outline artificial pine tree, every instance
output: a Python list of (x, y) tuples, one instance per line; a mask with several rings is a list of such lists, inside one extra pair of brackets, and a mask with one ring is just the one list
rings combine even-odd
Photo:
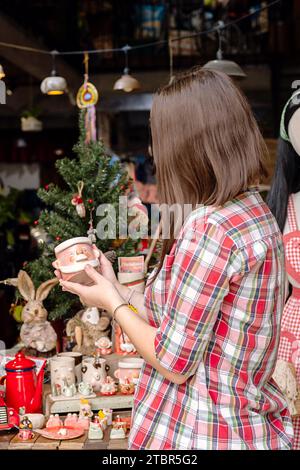
[[(56, 162), (56, 167), (65, 183), (65, 187), (61, 188), (53, 184), (49, 184), (44, 188), (39, 189), (38, 195), (45, 204), (47, 208), (41, 212), (38, 222), (39, 226), (44, 229), (50, 238), (50, 243), (44, 243), (39, 258), (27, 264), (25, 268), (30, 274), (36, 287), (44, 281), (54, 277), (52, 263), (55, 259), (54, 252), (55, 246), (67, 239), (86, 235), (89, 228), (90, 210), (94, 208), (92, 213), (95, 225), (96, 209), (100, 204), (108, 203), (114, 206), (118, 217), (119, 197), (123, 195), (131, 183), (126, 172), (118, 161), (113, 163), (110, 156), (105, 153), (102, 141), (91, 141), (86, 144), (85, 111), (80, 112), (79, 125), (80, 134), (78, 143), (72, 148), (76, 157), (72, 159), (66, 158), (61, 159)], [(71, 294), (64, 292), (58, 286), (53, 289), (45, 303), (51, 320), (63, 317), (68, 318), (81, 308), (78, 298)], [(82, 219), (78, 214), (75, 207), (71, 202), (74, 194), (78, 193), (78, 184), (81, 180), (84, 184), (82, 195), (83, 202), (86, 208), (86, 215)], [(129, 256), (134, 254), (138, 242), (128, 239), (117, 248), (114, 247), (118, 256)], [(96, 245), (103, 252), (112, 249), (115, 240), (101, 240), (97, 238)]]

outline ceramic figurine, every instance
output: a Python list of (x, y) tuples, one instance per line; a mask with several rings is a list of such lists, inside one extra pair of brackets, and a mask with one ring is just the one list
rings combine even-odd
[[(111, 409), (104, 409), (102, 410), (105, 415), (107, 419), (107, 425), (111, 425), (112, 423), (112, 414), (113, 410)], [(101, 411), (100, 409), (99, 412)]]
[(125, 382), (119, 383), (119, 389), (122, 395), (129, 395), (133, 394), (135, 390), (135, 386), (134, 383), (127, 378), (126, 377), (124, 381)]
[(106, 376), (105, 382), (101, 384), (100, 391), (101, 395), (107, 396), (111, 396), (116, 394), (117, 392), (117, 387), (113, 378), (108, 376), (107, 378)]
[(54, 249), (57, 260), (52, 264), (56, 269), (60, 270), (61, 274), (63, 280), (80, 283), (80, 284), (89, 285), (93, 283), (84, 270), (86, 265), (89, 265), (95, 268), (99, 266), (99, 252), (94, 246), (88, 237), (76, 237), (63, 242)]
[(93, 388), (91, 384), (83, 382), (81, 382), (78, 386), (78, 391), (81, 395), (86, 396), (88, 396), (92, 394), (93, 392)]
[(116, 324), (115, 329), (115, 351), (117, 354), (124, 355), (137, 355), (137, 353), (136, 349), (132, 343), (131, 342), (128, 336), (126, 335), (118, 324)]
[(65, 379), (65, 384), (63, 388), (62, 389), (62, 394), (66, 397), (73, 397), (76, 393), (77, 392), (76, 387), (74, 383), (70, 385), (67, 385), (67, 381)]
[(82, 353), (83, 355), (90, 356), (94, 354), (96, 349), (95, 343), (103, 336), (108, 337), (110, 329), (110, 318), (101, 311), (101, 316), (97, 307), (92, 307), (81, 310), (71, 319), (67, 322), (66, 331), (67, 336), (73, 338), (76, 344), (73, 349), (73, 351)]
[(91, 409), (91, 405), (89, 403), (87, 399), (82, 399), (84, 398), (80, 399), (80, 405), (79, 418), (84, 417), (86, 417), (91, 418), (93, 415), (93, 413)]
[(26, 348), (32, 348), (39, 352), (48, 353), (56, 348), (57, 336), (52, 326), (47, 320), (47, 310), (43, 307), (43, 302), (47, 297), (50, 291), (59, 281), (55, 278), (42, 283), (36, 291), (30, 276), (24, 271), (20, 269), (17, 280), (17, 286), (20, 293), (25, 300), (27, 302), (22, 311), (22, 318), (23, 324), (20, 331), (20, 337)]
[(122, 421), (120, 417), (118, 415), (116, 419), (116, 420), (112, 422), (112, 427), (110, 435), (110, 439), (124, 439), (126, 436), (126, 423)]
[(95, 343), (95, 345), (97, 348), (100, 354), (104, 356), (112, 353), (112, 341), (106, 336), (102, 336), (102, 337), (98, 339)]
[(81, 428), (86, 431), (89, 429), (90, 422), (90, 418), (87, 416), (83, 417), (79, 417), (76, 426), (77, 428)]
[(34, 438), (34, 434), (32, 430), (33, 430), (33, 426), (31, 422), (27, 416), (23, 416), (20, 422), (19, 427), (19, 431), (18, 435), (19, 439), (24, 440), (30, 440)]
[(108, 424), (107, 415), (106, 417), (105, 413), (101, 410), (100, 409), (97, 415), (97, 419), (98, 419), (100, 424), (101, 424), (102, 429), (105, 430)]
[(65, 428), (63, 427), (58, 430), (58, 434), (62, 436), (63, 437), (67, 436), (68, 432), (69, 431)]
[(78, 417), (76, 413), (70, 414), (72, 413), (68, 413), (67, 417), (65, 418), (64, 425), (66, 427), (70, 427), (75, 428), (77, 426), (78, 422)]
[(88, 439), (99, 439), (99, 440), (103, 439), (103, 430), (101, 426), (100, 422), (97, 416), (95, 416), (94, 421), (90, 422), (88, 435)]
[(50, 415), (50, 416), (46, 424), (46, 428), (61, 427), (63, 426), (63, 423), (58, 414), (54, 414), (56, 415)]

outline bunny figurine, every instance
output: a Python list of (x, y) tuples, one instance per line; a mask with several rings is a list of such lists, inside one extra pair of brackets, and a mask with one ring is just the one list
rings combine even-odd
[(51, 279), (41, 284), (36, 291), (30, 276), (24, 271), (20, 269), (17, 280), (17, 286), (20, 293), (27, 302), (22, 311), (22, 316), (23, 324), (21, 328), (20, 335), (22, 341), (27, 348), (33, 348), (40, 352), (48, 352), (53, 350), (56, 346), (57, 336), (52, 326), (47, 320), (47, 312), (43, 305), (43, 302), (47, 297), (51, 289), (58, 283), (57, 279)]

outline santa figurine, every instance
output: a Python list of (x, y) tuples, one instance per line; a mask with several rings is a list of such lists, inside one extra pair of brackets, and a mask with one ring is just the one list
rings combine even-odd
[(98, 353), (103, 356), (108, 355), (112, 353), (112, 341), (106, 336), (102, 336), (102, 337), (98, 339), (95, 343), (96, 348)]
[[(71, 319), (67, 323), (66, 330), (67, 336), (74, 338), (76, 344), (72, 351), (80, 352), (84, 355), (93, 355), (95, 352), (95, 343), (101, 338), (108, 337), (110, 329), (110, 318), (104, 314), (103, 310), (101, 316), (97, 307), (91, 307), (80, 311)], [(108, 344), (109, 338), (108, 340), (106, 344)]]

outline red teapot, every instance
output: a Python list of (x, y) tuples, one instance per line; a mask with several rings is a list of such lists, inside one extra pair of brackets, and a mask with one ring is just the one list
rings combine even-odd
[(7, 375), (5, 376), (6, 382), (6, 405), (18, 411), (20, 407), (25, 407), (25, 413), (42, 413), (42, 396), (44, 372), (45, 364), (37, 376), (35, 369), (36, 367), (35, 362), (25, 357), (24, 353), (20, 352), (16, 354), (15, 358), (6, 364), (5, 368)]

